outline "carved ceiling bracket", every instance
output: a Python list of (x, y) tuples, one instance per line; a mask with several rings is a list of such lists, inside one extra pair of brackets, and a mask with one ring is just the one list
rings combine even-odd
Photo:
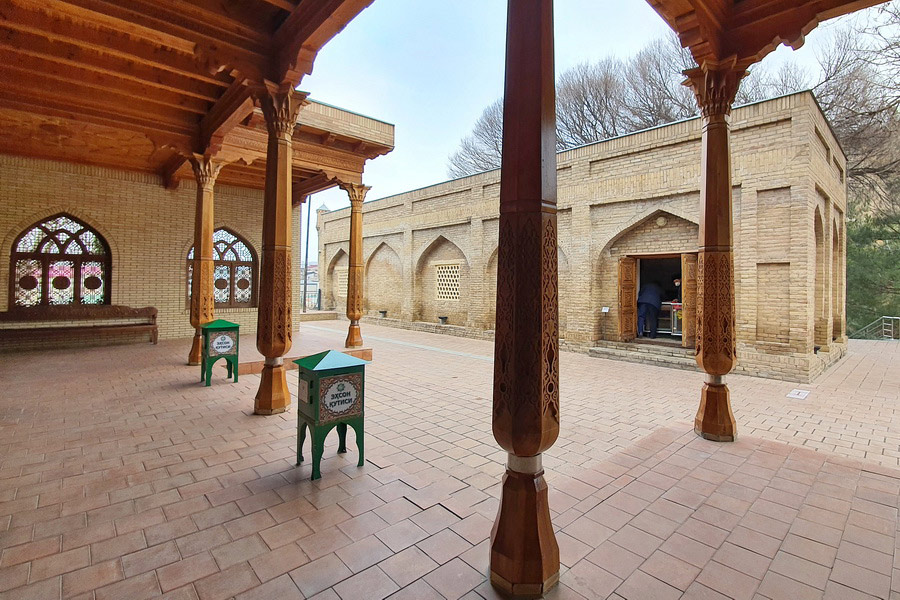
[(287, 136), (292, 136), (297, 117), (301, 106), (308, 104), (305, 93), (296, 91), (288, 84), (277, 84), (267, 80), (261, 85), (254, 86), (252, 92), (254, 97), (262, 109), (270, 135)]
[(684, 84), (692, 88), (696, 97), (698, 104), (704, 117), (730, 114), (741, 79), (747, 74), (747, 68), (739, 66), (736, 56), (723, 62), (704, 61), (702, 66), (684, 71), (687, 79)]

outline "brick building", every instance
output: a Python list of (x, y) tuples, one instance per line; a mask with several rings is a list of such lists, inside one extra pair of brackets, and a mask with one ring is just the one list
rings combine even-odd
[[(569, 150), (558, 155), (558, 251), (561, 342), (569, 348), (645, 357), (675, 364), (693, 363), (695, 305), (700, 197), (700, 119), (692, 119)], [(845, 157), (811, 92), (803, 92), (734, 109), (732, 119), (734, 220), (738, 371), (804, 382), (812, 379), (846, 352), (845, 310), (845, 236), (846, 206)], [(492, 335), (495, 311), (500, 172), (490, 171), (363, 204), (364, 311), (367, 318), (380, 318), (380, 323), (480, 337)], [(642, 280), (657, 279), (666, 285), (676, 273), (683, 278), (680, 332), (658, 338), (668, 345), (635, 344), (636, 292)], [(319, 249), (324, 306), (342, 309), (346, 305), (349, 209), (318, 213)]]
[[(58, 315), (43, 320), (22, 322), (18, 318), (57, 305), (65, 310), (73, 305), (114, 305), (157, 308), (158, 338), (190, 337), (195, 331), (189, 318), (197, 185), (187, 161), (174, 175), (181, 180), (174, 186), (158, 174), (76, 162), (0, 153), (0, 287), (9, 291), (0, 295), (0, 331), (28, 327), (61, 327), (76, 323)], [(264, 193), (261, 160), (265, 155), (265, 128), (257, 122), (255, 129), (241, 125), (225, 139), (223, 152), (236, 162), (225, 165), (216, 182), (214, 206), (215, 316), (240, 324), (242, 333), (256, 333), (262, 251)], [(290, 219), (296, 284), (291, 287), (292, 304), (300, 309), (302, 290), (301, 204), (306, 192), (331, 187), (343, 181), (359, 181), (366, 161), (393, 147), (393, 125), (313, 101), (302, 108), (294, 133), (294, 197)], [(88, 340), (77, 334), (63, 340), (35, 336), (7, 339), (0, 334), (0, 350), (18, 350), (47, 345), (82, 345)], [(80, 257), (84, 251), (66, 240), (83, 236), (96, 241), (98, 250), (97, 287), (89, 298), (87, 262)], [(148, 340), (145, 332), (129, 336), (119, 333), (93, 342), (106, 343)], [(94, 325), (114, 324), (122, 319), (92, 319)], [(60, 159), (65, 156), (65, 146), (58, 146)], [(262, 120), (258, 108), (250, 119)], [(57, 242), (40, 241), (48, 236)]]

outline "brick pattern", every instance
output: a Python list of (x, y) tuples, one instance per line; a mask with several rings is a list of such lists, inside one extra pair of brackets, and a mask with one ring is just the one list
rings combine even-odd
[[(846, 352), (846, 333), (843, 312), (845, 239), (832, 243), (833, 230), (843, 231), (847, 189), (838, 169), (845, 159), (811, 93), (801, 93), (735, 109), (732, 120), (738, 372), (810, 381)], [(562, 343), (586, 350), (599, 340), (612, 340), (617, 333), (617, 280), (612, 258), (616, 248), (633, 241), (631, 252), (675, 253), (696, 251), (699, 214), (700, 122), (695, 119), (578, 148), (558, 154), (558, 219), (560, 263), (568, 265), (568, 272), (560, 271), (560, 314)], [(484, 331), (493, 330), (498, 229), (499, 171), (492, 171), (365, 203), (364, 208), (364, 256), (369, 257), (384, 242), (400, 256), (400, 313), (390, 312), (404, 323), (433, 322), (438, 311), (436, 298), (423, 296), (421, 279), (429, 274), (418, 263), (421, 251), (439, 235), (458, 247), (468, 263), (466, 311), (450, 321), (456, 326)], [(319, 213), (319, 263), (328, 265), (346, 247), (348, 210)], [(821, 296), (815, 296), (814, 212), (817, 206), (828, 224), (820, 264), (827, 264)], [(768, 288), (773, 263), (789, 265), (789, 290)], [(818, 317), (824, 343), (813, 343), (815, 297), (830, 308)], [(664, 216), (670, 225), (653, 230), (659, 216)], [(647, 227), (645, 241), (631, 240)], [(369, 305), (368, 314), (376, 317), (378, 308)], [(327, 277), (324, 286), (326, 298), (330, 289)], [(773, 283), (783, 284), (782, 272)]]
[[(249, 375), (232, 385), (218, 368), (212, 388), (199, 385), (195, 368), (177, 366), (187, 349), (187, 340), (162, 341), (159, 345), (16, 354), (0, 363), (5, 392), (0, 400), (0, 598), (173, 598), (208, 599), (291, 598), (497, 598), (486, 580), (489, 530), (496, 511), (505, 454), (494, 443), (490, 429), (491, 343), (368, 325), (377, 360), (367, 367), (367, 463), (358, 469), (353, 454), (336, 455), (336, 436), (327, 439), (322, 480), (309, 482), (310, 466), (294, 467), (295, 414), (261, 418), (250, 415), (257, 375)], [(714, 444), (695, 437), (690, 426), (700, 374), (602, 360), (565, 352), (561, 357), (562, 426), (559, 441), (545, 456), (552, 514), (561, 550), (561, 585), (552, 597), (632, 599), (659, 598), (887, 598), (900, 592), (896, 554), (900, 481), (898, 439), (890, 414), (900, 395), (900, 343), (853, 342), (853, 354), (814, 386), (807, 401), (786, 400), (789, 383), (739, 376), (732, 380), (734, 411), (745, 435), (735, 444)], [(299, 353), (341, 343), (346, 330), (342, 323), (305, 324), (294, 338)], [(78, 365), (60, 378), (58, 364)]]
[[(8, 310), (9, 261), (12, 242), (26, 227), (43, 218), (59, 212), (66, 212), (84, 221), (104, 236), (112, 252), (111, 303), (135, 307), (152, 306), (157, 307), (160, 339), (192, 336), (187, 305), (186, 256), (193, 243), (195, 184), (185, 180), (177, 190), (167, 190), (156, 176), (76, 164), (0, 155), (0, 265), (0, 311)], [(250, 243), (261, 257), (262, 191), (221, 185), (215, 187), (215, 225), (233, 230)], [(216, 316), (241, 324), (242, 332), (255, 333), (257, 319), (256, 308), (217, 308)], [(296, 256), (300, 256), (299, 207), (294, 212), (293, 242)], [(299, 291), (295, 291), (295, 305), (299, 305)]]

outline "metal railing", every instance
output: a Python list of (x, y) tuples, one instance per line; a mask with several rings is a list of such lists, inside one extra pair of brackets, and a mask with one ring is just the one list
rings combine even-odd
[(853, 339), (882, 340), (893, 340), (900, 339), (900, 317), (892, 316), (882, 316), (863, 328), (848, 336)]

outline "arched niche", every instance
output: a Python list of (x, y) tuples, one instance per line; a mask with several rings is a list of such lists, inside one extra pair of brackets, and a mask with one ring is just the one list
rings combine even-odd
[(346, 309), (346, 304), (348, 275), (349, 263), (349, 257), (347, 253), (344, 249), (339, 249), (329, 262), (326, 274), (328, 285), (328, 290), (326, 296), (323, 300), (324, 305), (333, 309)]
[(468, 308), (472, 301), (470, 294), (470, 267), (465, 255), (457, 245), (443, 236), (439, 236), (425, 248), (416, 264), (413, 306), (414, 321), (437, 322), (439, 317), (447, 317), (447, 323), (454, 325), (466, 325), (468, 318)]
[(398, 254), (387, 242), (382, 242), (368, 258), (365, 269), (364, 298), (364, 309), (367, 314), (376, 314), (380, 311), (386, 311), (386, 316), (393, 318), (399, 318), (402, 306), (402, 292), (403, 287), (402, 272), (402, 264)]

